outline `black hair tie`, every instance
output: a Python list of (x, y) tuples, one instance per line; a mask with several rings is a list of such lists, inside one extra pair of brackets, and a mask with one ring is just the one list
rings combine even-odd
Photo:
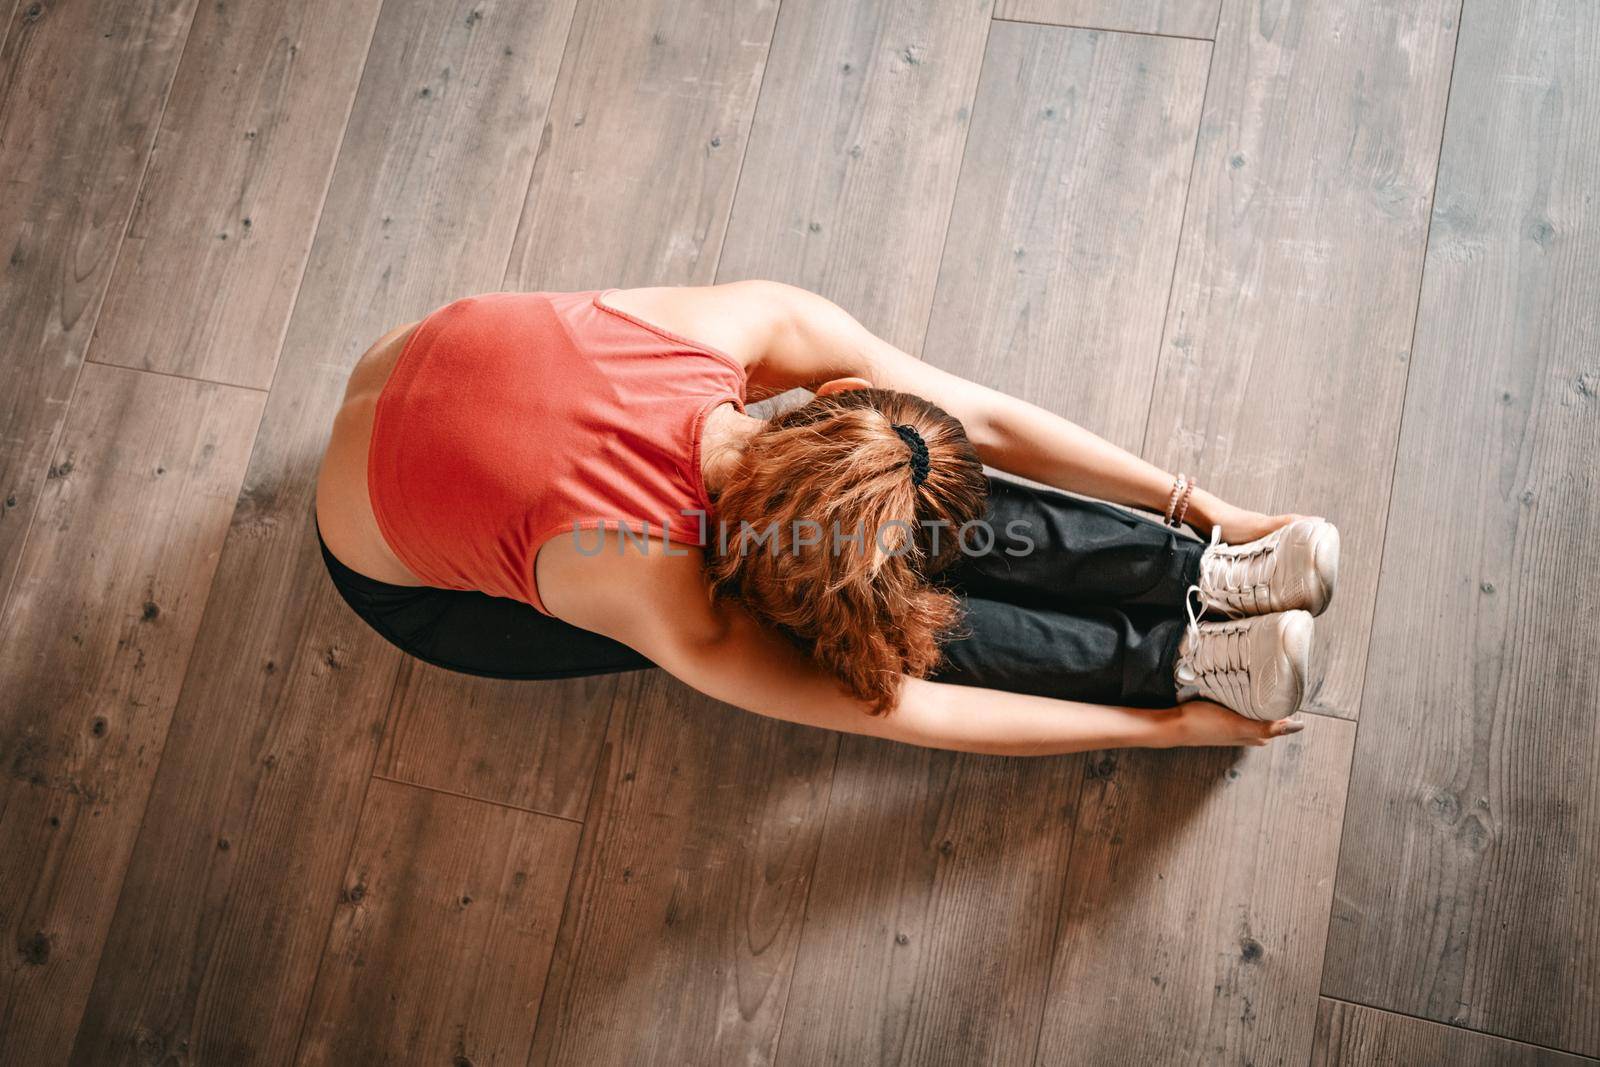
[(927, 445), (920, 433), (913, 426), (906, 424), (893, 424), (892, 428), (909, 447), (913, 486), (919, 487), (926, 481), (930, 466), (930, 460)]

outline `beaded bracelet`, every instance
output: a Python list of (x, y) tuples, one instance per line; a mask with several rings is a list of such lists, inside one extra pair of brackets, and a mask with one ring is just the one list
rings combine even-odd
[(1175, 528), (1182, 528), (1193, 491), (1198, 485), (1180, 472), (1176, 477), (1164, 518), (1164, 523)]
[(1174, 528), (1181, 528), (1184, 524), (1187, 512), (1193, 492), (1197, 486), (1195, 482), (1187, 479), (1182, 497), (1179, 502), (1178, 508), (1172, 524)]
[(1168, 525), (1172, 524), (1174, 514), (1176, 513), (1178, 502), (1186, 482), (1186, 476), (1180, 472), (1175, 479), (1164, 514), (1163, 523)]

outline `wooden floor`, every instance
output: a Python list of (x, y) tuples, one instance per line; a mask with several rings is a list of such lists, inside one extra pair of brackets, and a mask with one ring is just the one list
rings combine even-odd
[[(1600, 7), (1574, 0), (289, 0), (0, 0), (0, 1062), (16, 1063), (1558, 1064), (1600, 1055), (1600, 168)], [(321, 570), (311, 520), (314, 470), (350, 365), (387, 328), (472, 291), (694, 282), (773, 277), (822, 291), (902, 348), (1055, 409), (1246, 505), (1326, 513), (1345, 533), (1341, 594), (1322, 623), (1310, 729), (1267, 750), (1109, 753), (1027, 761), (947, 755), (779, 725), (709, 702), (656, 672), (550, 684), (473, 681), (406, 660), (348, 613)]]

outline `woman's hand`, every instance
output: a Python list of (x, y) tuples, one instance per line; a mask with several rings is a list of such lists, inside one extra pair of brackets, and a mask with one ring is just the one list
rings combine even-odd
[(1187, 516), (1187, 523), (1205, 539), (1209, 539), (1213, 526), (1222, 526), (1221, 540), (1226, 544), (1239, 545), (1253, 541), (1303, 517), (1295, 513), (1268, 515), (1235, 507), (1211, 495), (1196, 491)]
[(1249, 719), (1213, 702), (1202, 700), (1193, 700), (1177, 706), (1178, 715), (1173, 725), (1173, 747), (1238, 746), (1263, 746), (1275, 738), (1299, 732), (1305, 728), (1305, 721), (1293, 718), (1270, 721)]

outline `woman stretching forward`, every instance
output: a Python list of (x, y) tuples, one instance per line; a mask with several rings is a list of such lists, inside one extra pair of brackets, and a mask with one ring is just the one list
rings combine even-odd
[[(1046, 411), (927, 365), (875, 337), (827, 299), (777, 282), (750, 281), (708, 287), (493, 294), (459, 300), (380, 339), (355, 367), (318, 477), (317, 518), (325, 563), (346, 602), (384, 637), (416, 657), (454, 671), (505, 678), (555, 678), (660, 666), (702, 692), (762, 715), (928, 746), (986, 753), (1047, 754), (1114, 747), (1259, 744), (1298, 730), (1315, 615), (1327, 606), (1337, 573), (1338, 533), (1326, 520), (1243, 511)], [(746, 399), (809, 387), (816, 398), (768, 421), (745, 413)], [(984, 465), (1043, 484), (1168, 515), (1166, 526), (1103, 504), (985, 474)], [(1175, 531), (1184, 521), (1212, 534), (1209, 546)]]

